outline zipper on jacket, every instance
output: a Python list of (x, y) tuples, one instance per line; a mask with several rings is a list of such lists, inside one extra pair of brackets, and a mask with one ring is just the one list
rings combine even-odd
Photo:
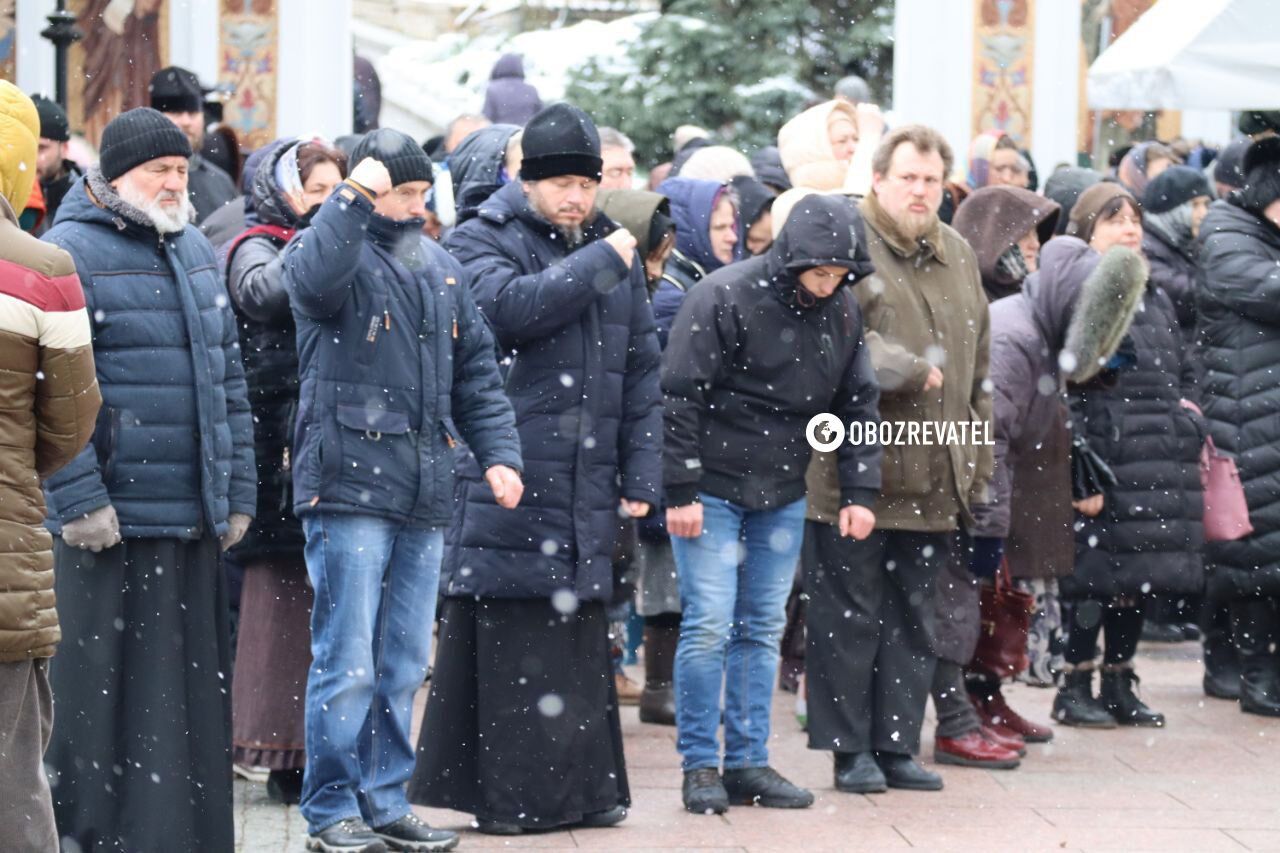
[(391, 320), (390, 315), (388, 309), (384, 308), (384, 328), (389, 332), (391, 328)]

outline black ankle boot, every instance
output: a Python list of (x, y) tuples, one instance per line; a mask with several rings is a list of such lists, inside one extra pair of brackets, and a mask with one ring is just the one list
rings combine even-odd
[(1053, 703), (1052, 718), (1065, 725), (1092, 728), (1113, 728), (1117, 725), (1115, 719), (1092, 694), (1093, 669), (1076, 669), (1063, 672), (1062, 683)]
[(1241, 666), (1240, 704), (1243, 712), (1275, 717), (1280, 716), (1280, 655), (1276, 651), (1277, 611), (1269, 599), (1251, 599), (1230, 603), (1232, 635)]
[(1134, 692), (1133, 685), (1140, 682), (1130, 666), (1102, 670), (1101, 685), (1099, 693), (1099, 701), (1120, 725), (1162, 727), (1165, 723), (1164, 715), (1153, 711), (1142, 702)]
[(1204, 674), (1202, 684), (1204, 693), (1208, 696), (1221, 699), (1236, 700), (1240, 699), (1241, 681), (1240, 662), (1232, 638), (1230, 620), (1225, 607), (1221, 612), (1211, 612), (1208, 616), (1203, 634)]

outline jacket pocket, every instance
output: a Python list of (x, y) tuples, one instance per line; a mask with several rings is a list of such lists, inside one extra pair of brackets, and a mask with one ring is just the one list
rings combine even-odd
[(445, 417), (441, 419), (441, 430), (446, 444), (451, 450), (457, 447), (466, 444), (452, 417)]
[(335, 417), (339, 424), (352, 430), (364, 431), (366, 437), (376, 441), (384, 435), (401, 435), (409, 432), (410, 428), (409, 416), (405, 412), (354, 405), (337, 404), (335, 408)]
[(931, 490), (931, 480), (929, 468), (929, 452), (932, 448), (924, 447), (906, 447), (896, 444), (884, 445), (884, 452), (882, 466), (882, 495), (887, 499), (898, 497), (918, 497), (928, 495)]
[(388, 298), (385, 294), (372, 296), (369, 312), (362, 318), (361, 337), (357, 347), (356, 363), (367, 366), (375, 361), (381, 339), (391, 331), (391, 321)]

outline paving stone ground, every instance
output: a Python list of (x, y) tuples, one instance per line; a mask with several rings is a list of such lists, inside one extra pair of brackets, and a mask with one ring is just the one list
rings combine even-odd
[[(817, 804), (804, 812), (735, 807), (722, 817), (693, 815), (681, 811), (679, 766), (672, 729), (641, 724), (633, 707), (622, 711), (633, 804), (629, 819), (619, 827), (497, 838), (471, 831), (469, 814), (419, 808), (424, 820), (465, 833), (459, 849), (572, 850), (868, 851), (873, 850), (1105, 851), (1280, 851), (1280, 721), (1242, 714), (1235, 704), (1203, 697), (1198, 644), (1173, 646), (1143, 645), (1138, 660), (1142, 696), (1169, 718), (1164, 730), (1127, 729), (1087, 731), (1057, 727), (1053, 744), (1031, 747), (1020, 769), (1008, 772), (944, 767), (945, 791), (934, 793), (892, 791), (881, 795), (846, 795), (833, 790), (829, 755), (808, 750), (793, 716), (794, 696), (779, 693), (774, 708), (771, 754), (774, 765), (794, 781), (815, 790)], [(236, 780), (238, 852), (291, 853), (304, 850), (305, 824), (297, 810), (268, 802), (263, 785)], [(1017, 685), (1006, 689), (1012, 705), (1033, 719), (1047, 720), (1054, 691)], [(924, 761), (931, 765), (932, 719), (925, 726)], [(422, 695), (414, 719), (420, 720)]]

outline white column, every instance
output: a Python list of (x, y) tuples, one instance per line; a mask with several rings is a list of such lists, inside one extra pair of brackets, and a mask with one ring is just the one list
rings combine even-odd
[(52, 98), (55, 93), (55, 52), (52, 43), (40, 36), (40, 32), (48, 25), (47, 16), (56, 9), (54, 0), (18, 0), (16, 7), (16, 86), (30, 94), (43, 93)]
[(934, 127), (942, 133), (954, 149), (957, 174), (963, 174), (968, 147), (971, 140), (974, 12), (972, 0), (896, 0), (894, 34), (895, 42), (894, 67), (893, 121), (897, 124), (922, 123)]
[(277, 135), (318, 135), (331, 139), (351, 132), (353, 91), (352, 74), (351, 0), (326, 0), (321, 15), (319, 5), (310, 0), (277, 0), (278, 26)]
[(1059, 163), (1076, 164), (1080, 77), (1082, 12), (1080, 0), (1033, 0), (1035, 7), (1035, 34), (1033, 80), (1032, 155), (1036, 164), (1041, 187)]
[(170, 0), (168, 17), (169, 25), (169, 65), (182, 67), (194, 72), (204, 86), (214, 86), (218, 81), (219, 3), (212, 0)]

